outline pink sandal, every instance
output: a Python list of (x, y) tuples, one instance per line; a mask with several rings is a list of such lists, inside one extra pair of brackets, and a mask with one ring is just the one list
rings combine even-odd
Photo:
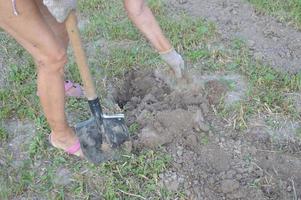
[[(74, 83), (70, 80), (66, 80), (64, 84), (65, 91), (65, 95), (69, 97), (81, 98), (84, 97), (84, 93), (82, 88), (80, 84), (76, 83)], [(39, 96), (38, 92), (37, 91), (37, 96)]]
[[(81, 148), (79, 140), (77, 139), (76, 143), (70, 147), (65, 150), (64, 151), (69, 154), (72, 155), (78, 156), (75, 154), (75, 153), (79, 151)], [(48, 139), (50, 144), (54, 147), (59, 149), (61, 148), (57, 147), (52, 143), (51, 138), (51, 134), (49, 134), (49, 138)]]
[(81, 84), (75, 83), (74, 83), (70, 80), (66, 80), (64, 86), (65, 88), (65, 92), (66, 96), (80, 98), (84, 96), (83, 90), (81, 86), (79, 85)]

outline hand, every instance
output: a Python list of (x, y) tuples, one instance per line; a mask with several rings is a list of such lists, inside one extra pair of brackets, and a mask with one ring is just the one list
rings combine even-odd
[(179, 79), (183, 78), (185, 69), (185, 63), (181, 55), (177, 53), (173, 48), (172, 50), (164, 53), (160, 53), (161, 58), (170, 66), (174, 73), (176, 78)]
[(43, 0), (44, 5), (47, 7), (50, 12), (56, 19), (59, 23), (63, 23), (68, 16), (70, 12), (71, 11), (76, 9), (76, 0)]

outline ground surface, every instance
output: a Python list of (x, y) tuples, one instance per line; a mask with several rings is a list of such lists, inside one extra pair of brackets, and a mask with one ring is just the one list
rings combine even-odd
[(294, 72), (299, 72), (301, 59), (301, 33), (292, 27), (285, 24), (281, 23), (276, 19), (266, 15), (263, 15), (258, 12), (249, 4), (240, 0), (222, 0), (205, 1), (201, 0), (189, 1), (186, 4), (178, 5), (175, 0), (170, 4), (179, 9), (183, 9), (192, 16), (200, 16), (216, 23), (223, 39), (227, 41), (236, 38), (240, 38), (246, 41), (253, 53), (256, 59), (265, 60), (271, 65), (282, 70)]
[[(88, 3), (80, 1), (81, 18), (80, 27), (83, 33), (91, 66), (99, 92), (103, 97), (103, 104), (106, 112), (124, 111), (134, 142), (134, 152), (125, 155), (123, 160), (96, 166), (75, 158), (70, 157), (50, 146), (47, 141), (49, 130), (36, 96), (36, 87), (32, 76), (35, 72), (32, 60), (18, 45), (5, 34), (0, 31), (0, 70), (3, 75), (0, 79), (0, 199), (197, 199), (217, 200), (222, 199), (268, 199), (275, 200), (292, 199), (296, 200), (301, 199), (301, 134), (300, 113), (301, 98), (300, 94), (301, 78), (299, 71), (301, 66), (301, 34), (298, 30), (300, 18), (290, 18), (278, 19), (285, 14), (274, 9), (273, 16), (255, 0), (249, 0), (256, 5), (256, 9), (248, 2), (236, 0), (203, 1), (199, 0), (170, 1), (150, 0), (149, 4), (177, 50), (184, 55), (191, 79), (189, 83), (175, 85), (167, 68), (126, 19), (120, 1), (95, 0)], [(68, 99), (67, 104), (68, 120), (73, 124), (90, 116), (84, 100)], [(66, 77), (80, 82), (71, 54), (71, 62), (67, 65)], [(284, 13), (294, 17), (295, 13)]]

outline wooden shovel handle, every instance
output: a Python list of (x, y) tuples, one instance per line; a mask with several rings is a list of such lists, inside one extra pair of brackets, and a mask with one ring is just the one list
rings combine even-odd
[(66, 27), (68, 33), (72, 48), (74, 52), (76, 62), (83, 82), (85, 93), (86, 96), (88, 100), (93, 100), (97, 98), (97, 96), (94, 84), (92, 78), (90, 70), (89, 70), (87, 58), (82, 44), (79, 30), (77, 24), (77, 19), (75, 11), (71, 11), (65, 23)]

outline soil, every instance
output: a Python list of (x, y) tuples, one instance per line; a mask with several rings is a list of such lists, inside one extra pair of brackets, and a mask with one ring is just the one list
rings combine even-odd
[[(236, 131), (223, 119), (215, 114), (215, 107), (222, 102), (229, 106), (245, 96), (247, 84), (241, 75), (194, 75), (191, 84), (175, 88), (169, 78), (165, 79), (166, 75), (159, 71), (134, 70), (127, 73), (122, 81), (111, 90), (113, 98), (125, 111), (128, 126), (134, 123), (139, 123), (140, 127), (133, 137), (135, 150), (139, 152), (141, 148), (151, 148), (163, 151), (172, 157), (171, 165), (164, 173), (160, 174), (160, 184), (165, 186), (170, 190), (184, 193), (190, 199), (195, 200), (204, 199), (208, 200), (231, 199), (257, 200), (266, 199), (277, 200), (290, 199), (301, 200), (301, 141), (296, 135), (300, 129), (300, 122), (292, 121), (281, 116), (268, 116), (257, 115), (246, 122), (248, 126), (247, 130), (241, 131)], [(215, 22), (223, 43), (227, 44), (230, 40), (238, 37), (246, 40), (253, 54), (255, 59), (263, 60), (277, 69), (290, 72), (297, 72), (301, 67), (301, 33), (292, 27), (283, 24), (271, 17), (263, 15), (255, 11), (251, 5), (240, 0), (172, 0), (166, 1), (170, 10), (176, 14), (183, 10), (193, 17), (203, 17), (208, 20)], [(23, 122), (13, 119), (5, 124), (5, 128), (11, 133), (8, 145), (18, 166), (18, 161), (28, 158), (29, 153), (23, 149), (33, 137), (35, 133), (34, 124), (30, 122)], [(70, 170), (61, 168), (56, 171), (57, 176), (68, 177), (63, 180), (58, 179), (54, 181), (65, 186), (70, 180)], [(106, 55), (108, 50), (106, 41), (100, 40), (89, 47), (89, 54), (93, 54), (95, 47), (106, 47), (101, 51)], [(222, 80), (230, 80), (235, 84), (234, 88), (229, 87)], [(0, 72), (5, 69), (2, 65), (3, 60), (0, 55)], [(0, 88), (5, 84), (5, 80), (0, 78)], [(301, 104), (300, 95), (294, 94), (298, 98), (297, 105)], [(1, 152), (5, 148), (0, 147), (0, 154)], [(85, 26), (86, 21), (80, 25)], [(0, 157), (0, 166), (2, 161)]]
[[(161, 77), (160, 72), (134, 70), (127, 73), (123, 82), (117, 86), (113, 95), (116, 101), (126, 112), (128, 126), (134, 123), (139, 123), (140, 128), (134, 136), (135, 149), (147, 148), (160, 149), (172, 156), (172, 163), (170, 168), (160, 176), (160, 183), (172, 191), (182, 191), (190, 199), (275, 199), (293, 199), (297, 196), (301, 198), (301, 165), (300, 155), (301, 145), (300, 140), (296, 140), (293, 134), (285, 136), (281, 132), (293, 133), (298, 124), (290, 126), (291, 122), (287, 121), (287, 125), (283, 124), (284, 119), (275, 117), (275, 121), (279, 121), (281, 127), (276, 130), (260, 116), (256, 116), (248, 122), (249, 128), (244, 132), (237, 132), (227, 125), (227, 123), (215, 114), (212, 108), (221, 102), (231, 91), (225, 85), (218, 76), (209, 77), (205, 75), (185, 86), (174, 88), (170, 87)], [(229, 76), (233, 78), (238, 76)]]
[(35, 124), (31, 122), (26, 120), (27, 121), (21, 121), (17, 119), (12, 119), (3, 123), (4, 124), (4, 128), (10, 133), (9, 138), (10, 139), (8, 144), (7, 145), (7, 149), (11, 154), (12, 155), (8, 155), (4, 152), (6, 149), (4, 144), (2, 149), (2, 145), (0, 142), (0, 151), (4, 158), (2, 159), (9, 159), (6, 157), (12, 156), (14, 161), (14, 166), (18, 166), (23, 163), (22, 161), (29, 159), (29, 157), (28, 146), (36, 134)]
[(292, 26), (286, 25), (271, 17), (262, 14), (258, 12), (249, 4), (241, 0), (212, 0), (208, 1), (198, 0), (189, 0), (184, 3), (179, 2), (179, 0), (168, 1), (168, 6), (177, 11), (173, 13), (179, 13), (179, 11), (184, 11), (189, 15), (196, 17), (202, 17), (217, 24), (219, 32), (225, 43), (234, 38), (239, 38), (245, 40), (252, 51), (255, 59), (263, 60), (277, 69), (294, 73), (299, 71), (301, 68), (301, 32), (297, 30)]

